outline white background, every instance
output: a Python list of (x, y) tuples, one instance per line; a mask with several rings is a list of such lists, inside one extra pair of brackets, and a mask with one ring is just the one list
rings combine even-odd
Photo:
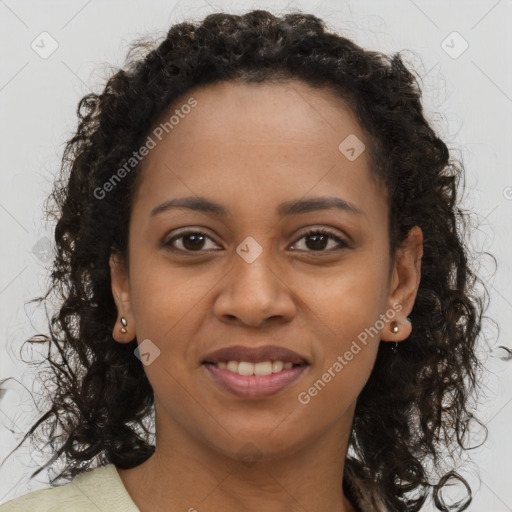
[[(8, 454), (38, 415), (28, 391), (36, 389), (31, 368), (19, 360), (21, 342), (38, 332), (47, 332), (44, 311), (24, 303), (43, 293), (48, 281), (48, 261), (36, 247), (44, 247), (45, 238), (52, 239), (52, 226), (43, 223), (41, 209), (58, 169), (64, 144), (76, 126), (76, 104), (89, 91), (99, 92), (112, 66), (122, 66), (129, 41), (144, 35), (164, 36), (171, 24), (187, 18), (196, 20), (218, 10), (241, 13), (250, 8), (264, 8), (278, 14), (296, 8), (319, 15), (333, 28), (368, 49), (390, 52), (410, 49), (404, 56), (423, 78), (424, 108), (441, 136), (463, 161), (467, 172), (465, 206), (480, 215), (473, 242), (475, 250), (493, 252), (498, 262), (496, 273), (487, 258), (481, 271), (491, 295), (491, 305), (486, 314), (498, 322), (499, 331), (489, 323), (485, 331), (491, 347), (502, 345), (512, 348), (511, 245), (508, 222), (512, 218), (511, 125), (512, 101), (511, 34), (512, 0), (454, 1), (399, 0), (299, 2), (189, 1), (102, 1), (98, 0), (32, 1), (0, 0), (0, 94), (2, 155), (0, 197), (1, 259), (0, 282), (0, 380), (15, 376), (20, 382), (6, 381), (0, 402), (0, 461)], [(489, 438), (485, 446), (472, 452), (473, 464), (460, 472), (470, 480), (475, 498), (469, 511), (496, 512), (512, 511), (511, 429), (512, 411), (512, 361), (505, 361), (505, 351), (493, 351), (487, 361), (488, 370), (478, 415), (489, 427)], [(0, 503), (47, 485), (44, 476), (29, 482), (28, 475), (36, 467), (25, 445), (0, 468)], [(31, 48), (45, 30), (59, 43), (56, 51), (45, 60)], [(24, 359), (31, 360), (30, 350), (23, 350)], [(469, 47), (457, 56), (466, 40)], [(435, 510), (429, 505), (422, 510)]]

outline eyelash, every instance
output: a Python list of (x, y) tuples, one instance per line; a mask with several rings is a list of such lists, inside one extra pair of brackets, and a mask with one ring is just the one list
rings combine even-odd
[[(343, 249), (348, 248), (349, 244), (339, 237), (327, 230), (320, 228), (314, 228), (302, 234), (298, 240), (314, 234), (320, 234), (326, 236), (335, 241), (341, 246), (341, 249), (328, 249), (315, 251), (313, 250), (307, 250), (304, 252), (315, 253), (327, 253)], [(177, 252), (196, 253), (207, 252), (202, 249), (196, 251), (192, 251), (184, 249), (179, 249), (173, 246), (174, 241), (178, 240), (188, 235), (202, 235), (213, 241), (208, 235), (200, 231), (189, 230), (181, 233), (171, 238), (162, 244), (164, 247), (168, 247), (169, 249)]]

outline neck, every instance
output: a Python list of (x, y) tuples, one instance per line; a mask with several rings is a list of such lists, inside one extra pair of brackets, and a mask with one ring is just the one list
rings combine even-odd
[(142, 464), (130, 470), (118, 470), (121, 479), (131, 497), (141, 512), (174, 512), (207, 510), (213, 512), (232, 510), (280, 512), (303, 512), (307, 510), (321, 510), (327, 512), (356, 512), (342, 490), (343, 470), (351, 421), (341, 420), (308, 444), (301, 447), (290, 447), (286, 452), (263, 442), (257, 448), (255, 443), (247, 443), (233, 454), (222, 453), (199, 441), (190, 431), (171, 424), (168, 417), (165, 422), (159, 422), (157, 413), (157, 441), (154, 454)]

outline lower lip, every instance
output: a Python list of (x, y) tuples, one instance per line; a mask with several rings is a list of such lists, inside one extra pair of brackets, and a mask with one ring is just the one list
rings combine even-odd
[(237, 396), (248, 399), (255, 399), (264, 398), (275, 394), (284, 389), (299, 379), (303, 372), (307, 369), (308, 365), (296, 366), (286, 370), (268, 375), (262, 376), (244, 376), (218, 367), (212, 364), (203, 364), (203, 366), (211, 377), (223, 388)]

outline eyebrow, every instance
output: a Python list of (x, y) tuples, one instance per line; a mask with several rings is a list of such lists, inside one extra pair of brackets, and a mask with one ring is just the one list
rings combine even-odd
[[(337, 197), (319, 197), (315, 198), (287, 201), (280, 204), (277, 209), (278, 214), (282, 217), (291, 215), (308, 213), (314, 211), (331, 209), (335, 208), (353, 214), (366, 216), (365, 212), (348, 201)], [(186, 209), (214, 215), (219, 217), (226, 218), (230, 213), (228, 209), (222, 205), (218, 203), (203, 197), (182, 197), (168, 200), (154, 208), (149, 215), (152, 217), (172, 209)]]

